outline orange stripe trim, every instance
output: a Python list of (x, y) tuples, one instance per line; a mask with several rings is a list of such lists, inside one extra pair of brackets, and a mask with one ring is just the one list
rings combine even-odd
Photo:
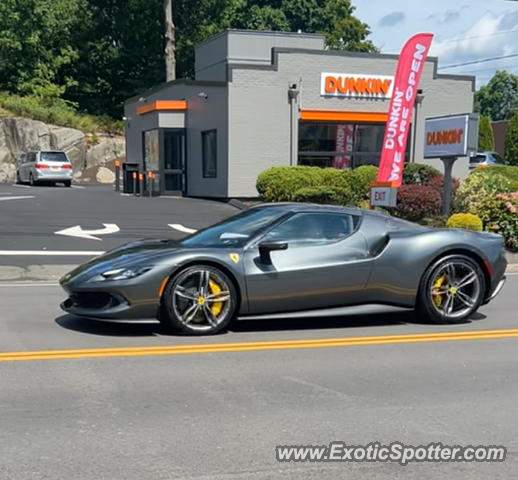
[(392, 187), (396, 186), (396, 182), (391, 181), (387, 182), (384, 182), (372, 181), (370, 184), (371, 187)]
[(137, 107), (136, 112), (140, 115), (154, 111), (161, 110), (186, 110), (188, 107), (186, 100), (158, 100), (146, 103)]
[(383, 112), (347, 111), (325, 110), (314, 110), (304, 109), (306, 110), (301, 110), (300, 115), (301, 120), (316, 120), (339, 121), (373, 122), (379, 122), (383, 123), (387, 121), (388, 117), (388, 113)]
[(169, 280), (169, 276), (168, 276), (164, 278), (159, 288), (158, 294), (159, 298), (161, 298), (163, 294), (167, 284)]

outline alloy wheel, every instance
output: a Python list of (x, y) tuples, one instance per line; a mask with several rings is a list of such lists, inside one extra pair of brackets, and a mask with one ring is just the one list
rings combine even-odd
[(459, 258), (448, 261), (440, 266), (431, 277), (429, 292), (431, 303), (436, 311), (442, 316), (453, 319), (464, 317), (469, 314), (478, 307), (481, 293), (481, 283), (479, 273), (474, 265), (470, 262), (465, 261)]
[(178, 321), (191, 331), (206, 332), (217, 329), (227, 318), (231, 310), (232, 302), (231, 289), (228, 281), (212, 269), (199, 268), (186, 270), (175, 281), (172, 293), (172, 307)]

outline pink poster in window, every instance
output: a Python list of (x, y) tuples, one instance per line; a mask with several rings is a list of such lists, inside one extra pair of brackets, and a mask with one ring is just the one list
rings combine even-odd
[(339, 124), (336, 128), (335, 147), (335, 151), (339, 153), (344, 153), (344, 155), (338, 155), (334, 157), (333, 164), (333, 168), (344, 169), (351, 167), (352, 159), (352, 154), (354, 147), (354, 125), (346, 124)]

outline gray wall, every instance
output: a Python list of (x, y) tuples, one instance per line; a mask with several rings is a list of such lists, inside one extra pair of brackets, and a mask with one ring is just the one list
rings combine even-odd
[(270, 65), (272, 57), (272, 48), (276, 47), (283, 48), (304, 48), (318, 50), (324, 50), (325, 36), (316, 34), (301, 34), (290, 32), (266, 32), (243, 30), (228, 30), (210, 38), (195, 47), (195, 80), (208, 80), (227, 81), (227, 66), (235, 63), (253, 65)]
[[(201, 84), (194, 82), (173, 82), (154, 92), (142, 95), (149, 102), (160, 99), (166, 100), (181, 99), (187, 99), (189, 109), (185, 112), (152, 112), (141, 115), (136, 115), (136, 107), (141, 104), (136, 98), (131, 100), (125, 105), (126, 127), (126, 148), (127, 156), (126, 161), (142, 164), (142, 131), (154, 128), (181, 128), (185, 123), (186, 133), (186, 149), (187, 193), (191, 196), (227, 197), (228, 161), (228, 124), (227, 91), (225, 86)], [(202, 154), (201, 131), (217, 129), (217, 141), (218, 155), (217, 178), (213, 179), (204, 179), (202, 175)], [(198, 93), (206, 93), (207, 99), (200, 97)]]
[[(301, 90), (299, 101), (302, 109), (322, 109), (352, 111), (388, 111), (389, 101), (331, 97), (320, 97), (320, 72), (356, 73), (384, 75), (394, 75), (397, 59), (393, 56), (379, 56), (351, 54), (344, 52), (332, 52), (277, 49), (277, 64), (270, 68), (256, 68), (246, 65), (233, 67), (229, 87), (229, 196), (250, 196), (255, 194), (255, 183), (258, 173), (271, 166), (289, 164), (289, 120), (288, 85), (299, 82)], [(417, 161), (435, 164), (442, 170), (441, 162), (421, 159), (424, 146), (424, 118), (434, 116), (471, 112), (473, 108), (473, 83), (471, 79), (434, 77), (435, 59), (429, 59), (426, 64), (419, 88), (423, 89), (425, 96), (419, 112), (416, 149)], [(462, 178), (468, 173), (467, 158), (458, 160), (453, 174)]]

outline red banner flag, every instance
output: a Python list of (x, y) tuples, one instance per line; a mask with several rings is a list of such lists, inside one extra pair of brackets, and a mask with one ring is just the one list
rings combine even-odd
[(421, 75), (433, 37), (432, 33), (420, 33), (411, 37), (405, 44), (400, 54), (394, 81), (394, 91), (390, 102), (377, 179), (380, 182), (392, 182), (396, 187), (401, 185), (408, 136), (413, 108)]

